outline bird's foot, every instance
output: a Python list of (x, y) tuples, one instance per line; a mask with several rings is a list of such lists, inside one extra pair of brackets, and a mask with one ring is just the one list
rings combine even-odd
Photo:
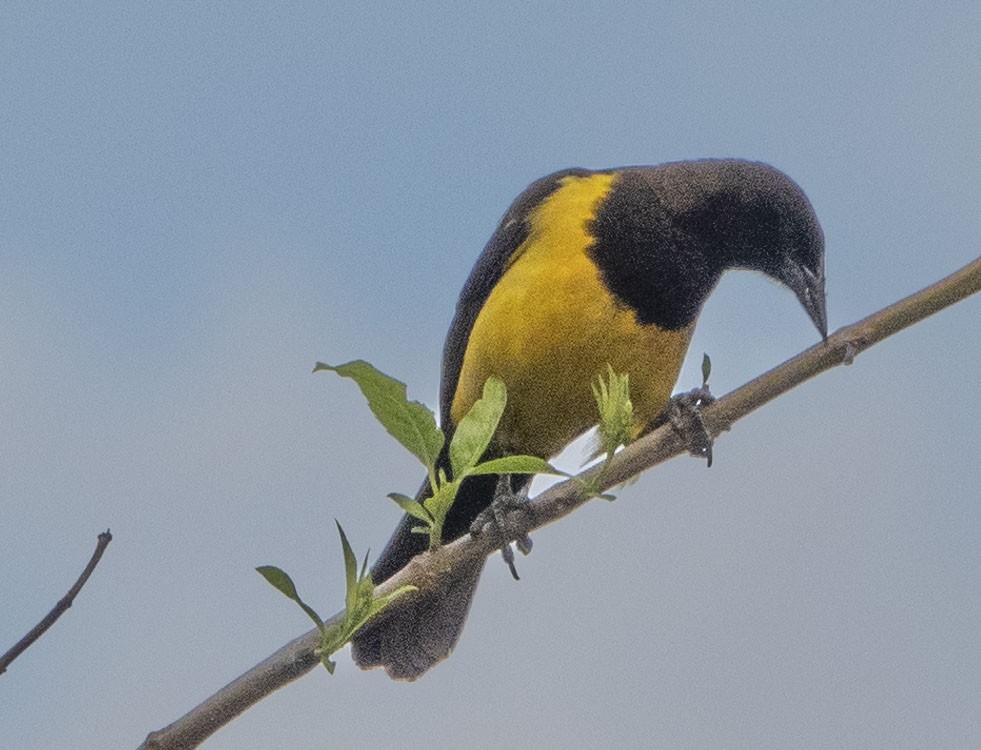
[(515, 492), (512, 488), (509, 475), (502, 475), (497, 482), (494, 499), (489, 506), (479, 513), (470, 526), (470, 535), (477, 538), (489, 527), (499, 540), (501, 554), (515, 580), (519, 580), (515, 564), (515, 557), (511, 545), (512, 538), (518, 550), (525, 555), (529, 554), (532, 548), (532, 540), (526, 532), (517, 532), (514, 520), (514, 514), (525, 515), (534, 513), (533, 506), (527, 496), (527, 488)]
[(705, 458), (709, 467), (712, 465), (713, 438), (706, 426), (702, 416), (702, 409), (716, 400), (706, 385), (672, 397), (656, 425), (669, 422), (685, 443), (690, 454), (698, 458)]

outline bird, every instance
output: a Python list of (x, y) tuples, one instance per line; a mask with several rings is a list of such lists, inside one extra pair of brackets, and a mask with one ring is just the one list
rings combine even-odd
[[(596, 170), (569, 168), (534, 181), (511, 204), (475, 264), (463, 288), (444, 345), (439, 403), (440, 422), (449, 442), (455, 426), (479, 397), (486, 379), (496, 375), (507, 387), (508, 402), (486, 457), (526, 454), (549, 459), (598, 422), (591, 388), (597, 377), (612, 370), (627, 374), (634, 411), (633, 437), (642, 434), (666, 410), (702, 307), (726, 270), (743, 269), (759, 272), (791, 290), (823, 338), (827, 337), (823, 232), (808, 197), (791, 178), (768, 164), (740, 159), (701, 159)], [(458, 641), (485, 561), (481, 560), (447, 573), (434, 593), (412, 598), (364, 626), (352, 639), (352, 658), (363, 670), (382, 666), (392, 679), (415, 680), (448, 655)], [(465, 479), (444, 524), (443, 542), (462, 537), (500, 491), (498, 476), (476, 476)], [(375, 585), (391, 577), (428, 546), (426, 535), (411, 532), (416, 522), (406, 515), (370, 571)], [(529, 476), (511, 476), (515, 491), (526, 489)], [(445, 447), (438, 466), (451, 473)], [(416, 499), (429, 496), (425, 481)]]

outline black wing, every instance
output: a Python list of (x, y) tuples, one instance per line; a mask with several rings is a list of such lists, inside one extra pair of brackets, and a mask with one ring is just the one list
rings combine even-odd
[(446, 431), (448, 442), (453, 430), (450, 413), (470, 335), (477, 317), (492, 290), (503, 274), (512, 255), (527, 238), (530, 230), (528, 219), (531, 212), (552, 193), (559, 188), (564, 177), (589, 175), (589, 170), (570, 168), (539, 179), (526, 188), (514, 201), (507, 211), (476, 262), (464, 286), (445, 342), (442, 363), (440, 398), (441, 427)]

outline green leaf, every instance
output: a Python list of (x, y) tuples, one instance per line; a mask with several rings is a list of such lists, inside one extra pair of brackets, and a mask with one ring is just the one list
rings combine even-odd
[(429, 469), (434, 466), (445, 441), (443, 433), (437, 427), (433, 413), (421, 403), (407, 400), (405, 384), (381, 372), (362, 359), (335, 366), (318, 362), (313, 372), (324, 370), (332, 371), (343, 377), (353, 379), (367, 400), (371, 410), (386, 430)]
[(320, 632), (320, 644), (314, 652), (331, 675), (335, 672), (336, 663), (329, 657), (338, 650), (370, 619), (396, 599), (417, 588), (413, 586), (404, 586), (386, 596), (375, 598), (374, 593), (375, 588), (368, 570), (368, 554), (366, 554), (359, 573), (355, 555), (341, 525), (335, 520), (343, 549), (346, 583), (345, 611), (339, 621), (328, 627), (322, 621), (316, 613), (301, 600), (290, 576), (276, 566), (261, 566), (256, 569), (269, 583), (286, 596), (299, 604), (318, 625)]
[(401, 509), (409, 515), (428, 524), (434, 520), (432, 515), (421, 502), (402, 494), (393, 492), (388, 494), (388, 497), (398, 504)]
[(356, 597), (358, 580), (357, 559), (340, 524), (334, 519), (341, 539), (344, 562), (346, 585), (346, 608), (350, 611), (356, 603)]
[(323, 632), (324, 624), (318, 613), (301, 599), (290, 576), (284, 571), (275, 566), (260, 566), (255, 569), (273, 586), (288, 598), (297, 603)]
[(703, 379), (703, 388), (707, 385), (711, 372), (711, 361), (709, 356), (707, 353), (703, 353), (703, 358), (701, 368)]
[(300, 601), (295, 585), (289, 575), (285, 571), (275, 566), (267, 565), (257, 567), (256, 571), (266, 579), (266, 581), (288, 598), (294, 601)]
[(468, 472), (468, 476), (492, 474), (550, 474), (564, 476), (569, 476), (564, 472), (560, 471), (543, 459), (534, 456), (524, 455), (513, 455), (487, 461), (479, 464)]
[(374, 585), (370, 576), (366, 576), (365, 578), (358, 580), (355, 592), (355, 605), (351, 610), (347, 619), (347, 623), (358, 622), (369, 609), (373, 600), (374, 592)]
[(370, 553), (369, 549), (365, 554), (362, 564), (361, 570), (359, 574), (359, 580), (367, 577), (368, 571), (368, 561)]
[(478, 462), (487, 450), (507, 403), (506, 387), (501, 379), (491, 376), (484, 384), (482, 397), (476, 401), (469, 411), (460, 421), (455, 430), (449, 449), (451, 468), (454, 477), (461, 477)]
[(460, 480), (442, 482), (435, 493), (424, 501), (425, 508), (431, 515), (433, 519), (428, 528), (431, 550), (438, 548), (442, 539), (442, 529), (447, 514), (454, 501), (460, 485)]
[(365, 607), (356, 613), (349, 613), (350, 617), (345, 618), (343, 632), (338, 634), (330, 643), (331, 653), (337, 650), (350, 640), (365, 623), (403, 595), (418, 590), (416, 586), (405, 585), (383, 597), (369, 597)]
[(620, 445), (624, 445), (629, 441), (633, 418), (633, 406), (630, 395), (628, 374), (619, 375), (608, 365), (608, 379), (599, 376), (593, 384), (593, 391), (599, 414), (598, 432), (599, 442), (597, 454), (606, 453), (609, 457)]
[(336, 663), (332, 661), (329, 657), (341, 648), (350, 638), (350, 633), (346, 623), (347, 613), (345, 613), (345, 619), (326, 629), (321, 632), (321, 638), (319, 647), (315, 653), (319, 653), (321, 662), (330, 674), (333, 674)]

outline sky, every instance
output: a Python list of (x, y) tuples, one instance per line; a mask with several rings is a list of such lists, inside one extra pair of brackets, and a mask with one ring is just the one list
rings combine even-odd
[[(333, 520), (340, 520), (358, 553), (381, 550), (400, 514), (385, 494), (415, 491), (422, 470), (374, 421), (355, 386), (312, 366), (364, 358), (408, 384), (409, 395), (435, 407), (442, 344), (462, 281), (511, 200), (532, 180), (569, 165), (597, 168), (714, 156), (765, 160), (791, 175), (808, 193), (827, 236), (828, 317), (833, 331), (941, 278), (978, 256), (981, 231), (981, 4), (887, 3), (403, 3), (4, 3), (0, 11), (0, 651), (15, 642), (69, 589), (106, 527), (115, 538), (73, 608), (0, 678), (0, 721), (5, 747), (131, 748), (309, 627), (306, 618), (253, 571), (265, 563), (288, 569), (305, 597), (326, 615), (342, 604), (342, 560)], [(981, 519), (977, 382), (981, 301), (975, 297), (922, 322), (751, 415), (717, 441), (714, 467), (680, 457), (539, 533), (515, 584), (497, 556), (490, 560), (460, 644), (449, 660), (412, 685), (359, 671), (342, 652), (334, 677), (319, 669), (271, 696), (210, 738), (206, 748), (420, 747), (961, 748), (981, 746)], [(730, 273), (706, 305), (678, 389), (697, 386), (702, 352), (713, 357), (712, 389), (722, 394), (817, 342), (815, 330), (789, 292), (748, 273)]]

